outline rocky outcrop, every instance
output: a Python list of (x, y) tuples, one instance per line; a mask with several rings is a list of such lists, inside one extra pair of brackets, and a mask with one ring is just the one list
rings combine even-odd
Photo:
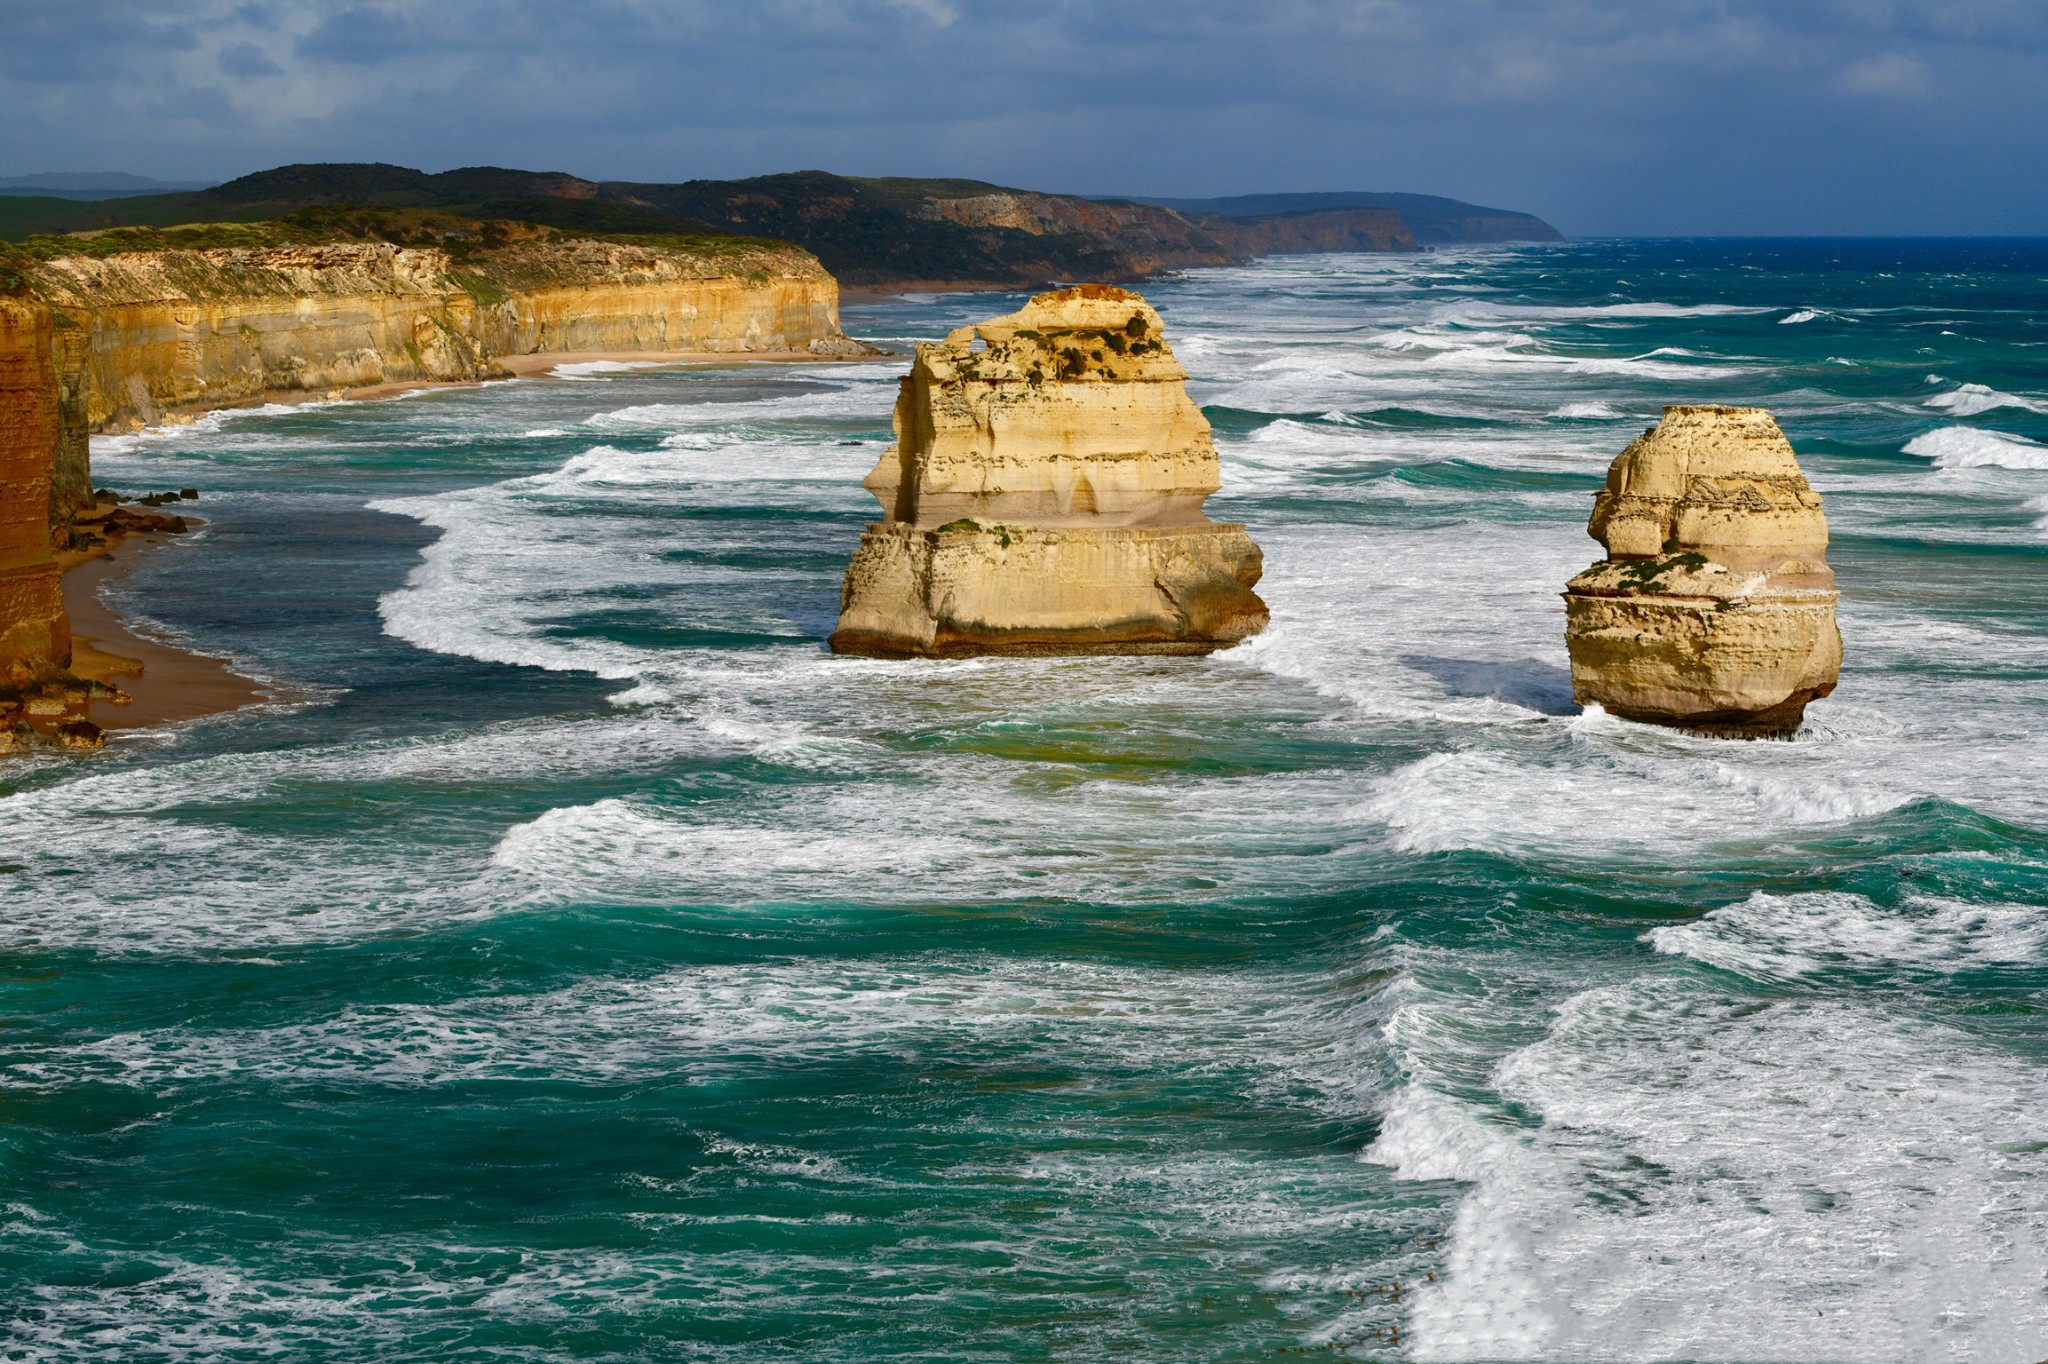
[(0, 680), (12, 695), (41, 677), (68, 668), (72, 646), (50, 539), (51, 474), (59, 437), (58, 387), (53, 356), (53, 324), (47, 307), (21, 294), (0, 294)]
[[(600, 240), (530, 240), (457, 258), (444, 250), (360, 240), (266, 248), (129, 252), (61, 256), (25, 267), (30, 285), (74, 332), (67, 343), (77, 358), (76, 420), (84, 431), (148, 424), (174, 409), (248, 402), (266, 394), (337, 390), (390, 382), (474, 380), (498, 374), (497, 356), (552, 351), (858, 351), (839, 329), (837, 282), (809, 255), (796, 249), (746, 243), (701, 252)], [(67, 466), (62, 498), (74, 501), (87, 489)]]
[(864, 482), (887, 516), (868, 527), (846, 573), (834, 651), (878, 655), (1207, 653), (1262, 629), (1268, 610), (1254, 592), (1263, 560), (1242, 526), (1211, 522), (1201, 508), (1220, 483), (1218, 460), (1207, 421), (1185, 391), (1185, 374), (1162, 336), (1159, 316), (1141, 297), (1118, 289), (1091, 285), (1038, 295), (1020, 312), (954, 332), (941, 343), (920, 345), (895, 407), (896, 441)]
[(1820, 500), (1801, 473), (1791, 446), (1767, 411), (1753, 408), (1677, 405), (1612, 463), (1588, 530), (1607, 549), (1608, 558), (1572, 579), (1567, 591), (1567, 637), (1576, 699), (1628, 718), (1744, 736), (1787, 735), (1800, 725), (1807, 702), (1833, 692), (1842, 660), (1833, 574), (1824, 561), (1829, 533)]

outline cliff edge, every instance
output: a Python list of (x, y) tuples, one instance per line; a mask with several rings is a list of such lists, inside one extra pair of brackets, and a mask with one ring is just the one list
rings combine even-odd
[(335, 391), (392, 382), (476, 380), (501, 374), (497, 357), (542, 352), (606, 351), (863, 353), (839, 328), (837, 283), (809, 253), (785, 244), (739, 238), (594, 240), (525, 224), (470, 222), (438, 215), (384, 216), (344, 213), (309, 220), (162, 231), (128, 229), (30, 241), (30, 256), (13, 267), (31, 291), (50, 307), (67, 339), (66, 373), (80, 376), (68, 401), (81, 432), (152, 424), (172, 410), (247, 402), (271, 394)]
[[(505, 374), (500, 357), (550, 352), (871, 354), (839, 329), (837, 281), (809, 253), (783, 243), (732, 237), (589, 237), (525, 223), (464, 220), (447, 215), (339, 209), (284, 221), (163, 229), (132, 228), (30, 240), (0, 254), (0, 750), (23, 737), (13, 712), (54, 716), (58, 691), (76, 702), (89, 684), (70, 676), (71, 642), (53, 550), (103, 548), (112, 514), (95, 512), (88, 459), (88, 433), (155, 423), (177, 409), (221, 406), (303, 392), (337, 395), (372, 384), (475, 380)], [(126, 514), (122, 524), (145, 528), (175, 519)]]

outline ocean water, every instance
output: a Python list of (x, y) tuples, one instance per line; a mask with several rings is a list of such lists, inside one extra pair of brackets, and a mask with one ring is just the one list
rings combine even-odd
[[(1270, 631), (1214, 658), (875, 662), (823, 653), (901, 364), (607, 368), (376, 403), (255, 410), (95, 445), (102, 484), (201, 487), (210, 525), (116, 586), (121, 606), (275, 684), (278, 705), (0, 771), (0, 1357), (37, 1360), (1253, 1360), (1303, 1354), (1385, 1360), (2036, 1361), (2048, 1347), (2048, 244), (1673, 241), (1278, 260), (1150, 285), (1223, 450), (1218, 518), (1247, 521), (1266, 550)], [(1598, 553), (1583, 525), (1607, 462), (1667, 401), (1763, 403), (1780, 415), (1831, 515), (1848, 665), (1794, 742), (1722, 742), (1630, 724), (1571, 706), (1558, 591)], [(900, 346), (1016, 301), (944, 295), (847, 310), (850, 331)]]

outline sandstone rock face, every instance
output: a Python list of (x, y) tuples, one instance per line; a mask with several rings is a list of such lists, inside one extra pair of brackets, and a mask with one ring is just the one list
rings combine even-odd
[(833, 650), (847, 653), (942, 656), (988, 653), (1205, 653), (1263, 629), (1268, 609), (1253, 592), (1263, 560), (1242, 526), (1211, 522), (1201, 505), (1219, 486), (1218, 460), (1207, 421), (1184, 390), (1185, 373), (1162, 338), (1159, 315), (1136, 294), (1094, 284), (1038, 295), (1020, 312), (955, 332), (938, 344), (921, 344), (896, 404), (896, 441), (865, 481), (888, 518), (868, 527), (847, 571)]
[(495, 356), (554, 351), (807, 351), (834, 355), (851, 346), (838, 327), (838, 284), (807, 252), (753, 245), (703, 253), (593, 240), (521, 242), (457, 261), (444, 251), (365, 241), (286, 247), (80, 255), (39, 262), (29, 272), (30, 286), (79, 333), (69, 342), (82, 375), (77, 401), (85, 430), (152, 423), (172, 409), (248, 401), (270, 393), (342, 389), (388, 382), (476, 380), (500, 373)]
[(1793, 450), (1768, 411), (1751, 408), (1676, 406), (1613, 462), (1588, 529), (1608, 550), (1608, 559), (1573, 578), (1566, 593), (1567, 635), (1576, 699), (1629, 718), (1744, 736), (1787, 735), (1799, 726), (1806, 704), (1833, 691), (1842, 661), (1834, 578), (1825, 561), (1828, 531), (1820, 500), (1799, 470)]
[(58, 568), (51, 551), (51, 476), (59, 440), (58, 390), (53, 357), (53, 325), (48, 309), (31, 299), (0, 294), (0, 680), (16, 687), (69, 665), (71, 654), (70, 632), (61, 597)]

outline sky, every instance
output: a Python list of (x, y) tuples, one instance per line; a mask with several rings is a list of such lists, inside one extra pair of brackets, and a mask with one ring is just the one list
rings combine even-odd
[(0, 4), (0, 175), (115, 169), (167, 179), (220, 179), (292, 161), (385, 161), (434, 171), (481, 163), (640, 181), (727, 178), (812, 167), (860, 175), (953, 175), (1064, 193), (1187, 196), (1310, 190), (1408, 190), (1538, 213), (1569, 234), (2048, 234), (2048, 0), (903, 0), (26, 0)]

